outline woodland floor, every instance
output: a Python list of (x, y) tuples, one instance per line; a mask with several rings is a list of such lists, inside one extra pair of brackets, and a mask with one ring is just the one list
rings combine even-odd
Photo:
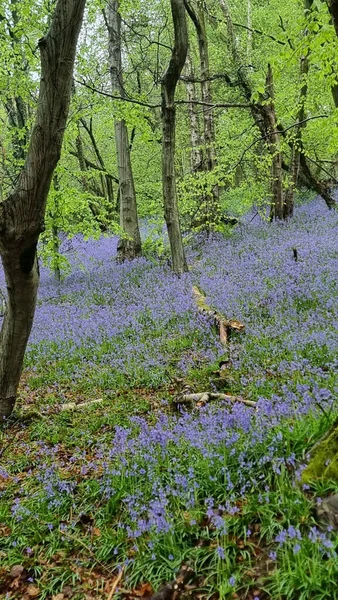
[[(234, 229), (230, 238), (197, 236), (188, 249), (191, 272), (178, 280), (167, 267), (145, 259), (122, 265), (115, 264), (116, 240), (107, 238), (88, 242), (78, 239), (64, 247), (74, 270), (59, 284), (43, 269), (37, 314), (28, 351), (17, 411), (0, 432), (0, 598), (78, 600), (149, 597), (164, 583), (173, 580), (183, 564), (192, 568), (190, 586), (182, 595), (194, 599), (305, 600), (338, 599), (338, 536), (336, 530), (323, 530), (316, 521), (316, 507), (324, 496), (338, 491), (338, 481), (315, 481), (307, 486), (300, 481), (309, 450), (338, 415), (337, 393), (338, 289), (338, 214), (316, 200), (299, 207), (292, 223), (271, 225), (249, 218)], [(233, 335), (227, 351), (220, 343), (209, 319), (197, 311), (191, 286), (197, 285), (214, 309), (245, 324), (245, 331)], [(256, 409), (237, 403), (213, 403), (183, 412), (174, 411), (173, 399), (182, 391), (197, 392), (217, 390), (258, 402)], [(103, 402), (75, 410), (60, 411), (60, 404), (84, 402), (100, 398)]]

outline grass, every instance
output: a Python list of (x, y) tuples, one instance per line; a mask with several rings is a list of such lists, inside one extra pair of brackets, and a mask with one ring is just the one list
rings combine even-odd
[[(258, 600), (317, 600), (338, 598), (336, 582), (338, 577), (337, 532), (319, 528), (315, 510), (320, 498), (338, 492), (338, 482), (319, 479), (303, 486), (301, 476), (310, 449), (337, 417), (336, 339), (337, 289), (334, 272), (337, 259), (336, 214), (322, 214), (316, 203), (300, 209), (294, 223), (286, 227), (253, 225), (228, 240), (216, 239), (189, 250), (193, 272), (177, 281), (166, 268), (141, 260), (133, 264), (116, 266), (112, 261), (90, 261), (84, 272), (75, 271), (59, 288), (43, 273), (39, 305), (19, 395), (17, 410), (0, 431), (0, 598), (81, 599), (108, 598), (119, 570), (124, 569), (117, 595), (124, 598), (145, 596), (175, 576), (183, 562), (189, 564), (195, 572), (191, 594), (194, 598)], [(231, 361), (219, 378), (219, 362), (225, 355), (209, 322), (196, 312), (190, 288), (195, 282), (206, 294), (209, 305), (246, 323), (246, 332), (233, 336), (229, 349)], [(241, 394), (259, 404), (256, 411), (239, 404), (215, 404), (187, 413), (174, 413), (172, 399), (185, 385), (192, 391), (211, 390), (215, 382), (232, 394)], [(103, 402), (80, 410), (59, 412), (59, 404), (73, 401), (77, 403), (101, 397)], [(301, 263), (294, 263), (288, 254), (296, 239)], [(11, 570), (16, 564), (24, 567), (19, 575)], [(21, 406), (34, 408), (22, 417)]]

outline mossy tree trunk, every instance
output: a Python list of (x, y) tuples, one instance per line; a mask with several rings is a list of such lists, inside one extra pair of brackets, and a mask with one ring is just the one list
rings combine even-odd
[[(115, 143), (118, 167), (120, 202), (120, 224), (125, 234), (119, 240), (117, 252), (119, 260), (132, 259), (141, 255), (142, 251), (137, 209), (136, 196), (131, 160), (127, 125), (124, 119), (119, 119), (114, 122), (115, 136)], [(108, 32), (108, 48), (110, 73), (112, 92), (124, 99), (125, 91), (123, 79), (121, 37), (121, 19), (118, 0), (110, 0), (104, 13), (106, 25)]]

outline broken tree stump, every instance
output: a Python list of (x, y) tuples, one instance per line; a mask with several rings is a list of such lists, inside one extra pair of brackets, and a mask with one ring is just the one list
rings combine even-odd
[(226, 346), (232, 331), (242, 331), (246, 326), (239, 321), (235, 320), (226, 318), (210, 307), (206, 302), (206, 298), (199, 290), (195, 285), (192, 289), (198, 311), (204, 314), (213, 319), (215, 325), (218, 331), (220, 341), (222, 345)]

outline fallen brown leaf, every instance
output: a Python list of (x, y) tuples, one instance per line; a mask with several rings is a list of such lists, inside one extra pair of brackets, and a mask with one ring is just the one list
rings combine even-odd
[(14, 565), (11, 570), (10, 573), (10, 577), (14, 579), (15, 578), (20, 577), (23, 573), (25, 569), (24, 568), (22, 565)]
[(26, 592), (30, 598), (35, 598), (40, 595), (40, 589), (36, 586), (34, 584), (30, 584), (27, 588)]
[(133, 596), (142, 597), (153, 594), (153, 589), (150, 583), (146, 583), (142, 585), (141, 586), (141, 587), (132, 591), (132, 594)]

